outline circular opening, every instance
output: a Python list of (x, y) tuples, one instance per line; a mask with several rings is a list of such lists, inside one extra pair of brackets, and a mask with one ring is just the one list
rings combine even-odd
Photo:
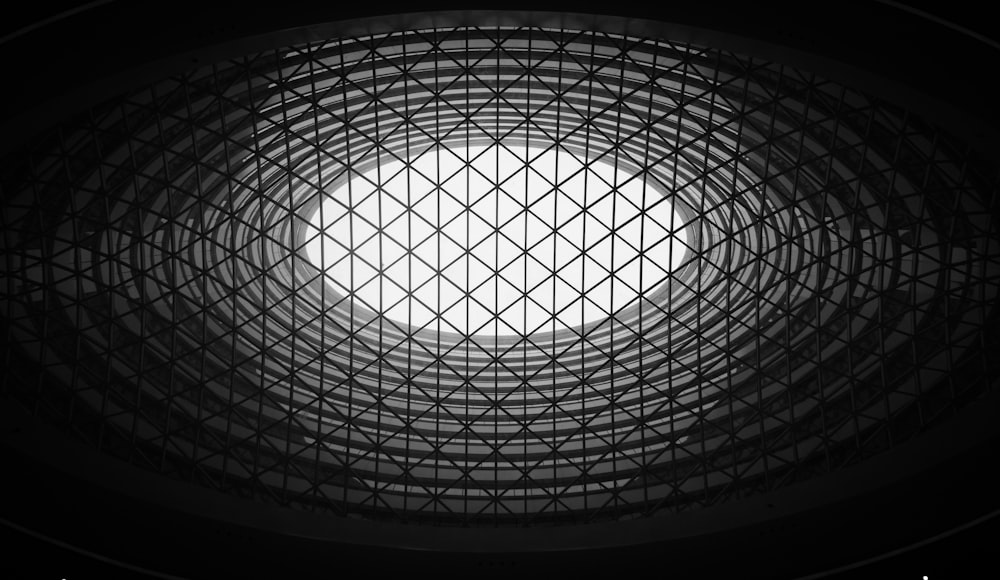
[(308, 222), (306, 252), (310, 261), (325, 272), (327, 283), (359, 305), (406, 325), (465, 334), (519, 335), (556, 330), (607, 318), (665, 282), (669, 274), (685, 257), (687, 236), (668, 199), (649, 182), (649, 177), (617, 166), (616, 159), (590, 161), (569, 151), (498, 145), (461, 148), (433, 148), (410, 160), (394, 159), (350, 176), (328, 195)]

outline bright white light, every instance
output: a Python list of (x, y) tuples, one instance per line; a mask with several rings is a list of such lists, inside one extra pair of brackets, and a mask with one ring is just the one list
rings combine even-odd
[(664, 197), (631, 173), (599, 161), (585, 168), (580, 159), (568, 153), (521, 147), (510, 151), (500, 146), (429, 150), (408, 165), (395, 160), (353, 177), (329, 195), (309, 222), (306, 251), (311, 263), (322, 266), (329, 284), (339, 293), (352, 296), (356, 304), (404, 324), (467, 334), (513, 335), (571, 327), (604, 318), (664, 283), (669, 272), (683, 261), (687, 238), (682, 222)]

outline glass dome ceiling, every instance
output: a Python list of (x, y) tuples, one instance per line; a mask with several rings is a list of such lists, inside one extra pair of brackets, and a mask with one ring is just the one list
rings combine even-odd
[[(354, 35), (266, 50), (198, 67), (103, 102), (4, 158), (0, 306), (9, 347), (4, 388), (34, 411), (100, 452), (167, 476), (247, 499), (331, 515), (410, 523), (483, 527), (578, 524), (705, 508), (842, 470), (909, 440), (992, 388), (999, 375), (994, 318), (1000, 267), (995, 172), (982, 171), (970, 151), (927, 120), (869, 94), (779, 63), (719, 49), (652, 37), (537, 26), (438, 27)], [(480, 316), (446, 318), (447, 308), (398, 308), (391, 300), (442, 278), (411, 272), (413, 257), (435, 272), (450, 255), (436, 251), (425, 259), (417, 228), (439, 229), (445, 210), (368, 213), (365, 202), (413, 204), (416, 187), (380, 189), (385, 195), (362, 197), (411, 159), (404, 176), (427, 173), (418, 159), (442, 150), (594, 161), (581, 175), (602, 184), (597, 188), (543, 195), (555, 178), (533, 164), (524, 176), (545, 182), (538, 199), (552, 201), (557, 231), (529, 224), (504, 238), (520, 253), (553, 239), (556, 250), (534, 273), (572, 272), (585, 282), (550, 302), (515, 291), (546, 312), (511, 310), (501, 327)], [(531, 189), (494, 191), (488, 177), (486, 204), (495, 210), (513, 196), (513, 213), (534, 220)], [(607, 300), (585, 288), (639, 263), (636, 274), (615, 275), (633, 294)], [(459, 197), (467, 236), (452, 254), (463, 253), (485, 234), (461, 198), (482, 190), (446, 191)], [(578, 237), (557, 209), (589, 207), (591, 198), (616, 190), (606, 207), (587, 211)], [(614, 259), (591, 228), (660, 227), (658, 235), (612, 234)], [(382, 251), (366, 255), (370, 235), (395, 218), (435, 220), (378, 235)], [(480, 278), (419, 300), (447, 302), (479, 287)], [(494, 259), (475, 254), (489, 274), (508, 272), (493, 242)], [(336, 220), (349, 208), (354, 223), (367, 223), (357, 239)], [(364, 293), (374, 270), (381, 299)], [(432, 241), (461, 237), (444, 225)], [(586, 252), (578, 272), (562, 268)], [(469, 181), (490, 167), (460, 173)], [(504, 310), (497, 302), (482, 305), (491, 314)], [(437, 192), (438, 175), (422, 184)]]

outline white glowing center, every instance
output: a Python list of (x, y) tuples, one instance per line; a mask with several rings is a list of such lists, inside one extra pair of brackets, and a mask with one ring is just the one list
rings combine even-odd
[(639, 296), (659, 287), (685, 258), (687, 237), (681, 220), (666, 199), (637, 176), (600, 160), (592, 163), (566, 152), (496, 146), (461, 149), (434, 148), (409, 162), (393, 161), (355, 175), (329, 194), (309, 222), (306, 250), (310, 262), (324, 270), (329, 285), (358, 305), (405, 325), (465, 334), (517, 335), (556, 330), (602, 319), (635, 303)]

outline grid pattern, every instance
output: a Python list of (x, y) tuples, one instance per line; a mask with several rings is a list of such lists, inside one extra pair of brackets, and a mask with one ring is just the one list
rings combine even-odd
[[(247, 498), (336, 515), (447, 525), (545, 525), (628, 518), (713, 505), (842, 469), (908, 440), (991, 388), (998, 375), (995, 301), (1000, 272), (996, 211), (998, 174), (945, 134), (904, 110), (806, 72), (725, 51), (654, 39), (557, 29), (462, 27), (345, 38), (253, 54), (173, 76), (94, 108), (3, 160), (2, 177), (4, 393), (104, 452), (145, 468)], [(313, 234), (307, 223), (328, 192), (391, 161), (405, 165), (428, 150), (472, 147), (557, 151), (586, 165), (598, 162), (619, 166), (674, 208), (687, 234), (684, 261), (638, 301), (582, 326), (500, 334), (463, 332), (435, 321), (419, 328), (375, 313), (334, 290), (304, 252)]]
[(662, 283), (671, 269), (685, 257), (684, 232), (666, 197), (644, 184), (641, 178), (602, 161), (587, 163), (571, 154), (530, 148), (513, 152), (504, 144), (485, 148), (436, 148), (424, 151), (406, 165), (398, 162), (380, 165), (331, 193), (312, 219), (306, 254), (314, 264), (324, 266), (329, 282), (359, 305), (414, 326), (427, 326), (465, 334), (518, 335), (575, 326), (611, 315)]

